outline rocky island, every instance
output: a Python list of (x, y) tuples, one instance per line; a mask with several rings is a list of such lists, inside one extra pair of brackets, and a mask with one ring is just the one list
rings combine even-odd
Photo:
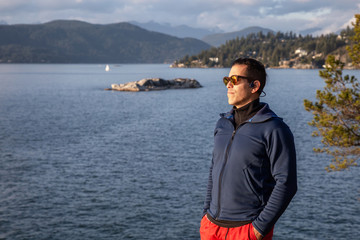
[(143, 79), (138, 81), (130, 82), (122, 84), (112, 84), (111, 87), (104, 90), (128, 91), (132, 91), (134, 92), (141, 91), (161, 90), (172, 89), (177, 89), (194, 88), (198, 88), (202, 87), (198, 81), (194, 79), (182, 78), (178, 78), (171, 80), (166, 80), (159, 78), (146, 78), (148, 79)]

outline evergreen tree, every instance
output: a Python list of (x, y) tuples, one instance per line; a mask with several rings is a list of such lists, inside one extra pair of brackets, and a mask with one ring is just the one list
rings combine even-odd
[[(304, 105), (306, 110), (311, 111), (314, 116), (313, 120), (309, 124), (318, 128), (313, 134), (313, 136), (321, 136), (324, 147), (313, 150), (316, 152), (326, 153), (332, 156), (332, 162), (327, 168), (328, 171), (342, 170), (352, 166), (356, 165), (360, 157), (360, 87), (358, 79), (353, 76), (347, 75), (343, 76), (343, 69), (345, 64), (331, 55), (326, 60), (326, 69), (319, 72), (321, 77), (325, 80), (326, 85), (323, 90), (318, 90), (316, 96), (318, 102), (314, 102), (304, 99)], [(360, 14), (356, 14), (356, 23), (353, 23), (355, 35), (351, 37), (352, 43), (347, 49), (352, 59), (353, 66), (360, 66)]]
[(349, 37), (352, 41), (354, 43), (346, 48), (352, 60), (353, 65), (356, 67), (360, 67), (360, 14), (356, 14), (355, 17), (355, 23), (353, 23), (354, 29), (354, 35)]

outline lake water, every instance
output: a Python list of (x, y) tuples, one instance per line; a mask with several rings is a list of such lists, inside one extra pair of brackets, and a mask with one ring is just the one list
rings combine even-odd
[[(42, 65), (0, 64), (0, 239), (199, 239), (198, 229), (202, 211), (213, 144), (213, 129), (220, 113), (228, 111), (231, 107), (227, 104), (226, 89), (221, 81), (222, 77), (228, 74), (229, 69), (172, 69), (165, 65), (111, 65), (111, 72), (104, 72), (105, 65)], [(294, 133), (298, 159), (298, 178), (299, 190), (289, 207), (276, 225), (274, 239), (352, 239), (360, 234), (360, 201), (359, 168), (352, 168), (348, 171), (328, 173), (324, 170), (330, 158), (312, 153), (312, 148), (320, 146), (320, 139), (311, 137), (312, 128), (307, 125), (313, 116), (303, 109), (303, 98), (315, 100), (315, 92), (324, 86), (323, 80), (318, 76), (318, 70), (281, 70), (269, 69), (269, 82), (265, 89), (267, 96), (262, 98), (290, 127)], [(170, 78), (185, 77), (197, 79), (204, 87), (199, 89), (173, 90), (150, 92), (121, 92), (103, 91), (112, 84), (138, 80), (150, 77)], [(360, 77), (360, 71), (348, 71), (353, 75)]]

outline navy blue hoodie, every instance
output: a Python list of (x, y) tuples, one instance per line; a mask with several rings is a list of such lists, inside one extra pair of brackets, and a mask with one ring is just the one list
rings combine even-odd
[(251, 118), (235, 129), (233, 122), (233, 111), (221, 115), (214, 132), (214, 148), (209, 177), (207, 193), (203, 214), (208, 213), (216, 220), (241, 221), (252, 221), (253, 226), (264, 236), (271, 230), (275, 223), (284, 211), (295, 194), (297, 190), (296, 157), (293, 136), (287, 125), (266, 105), (262, 108)]

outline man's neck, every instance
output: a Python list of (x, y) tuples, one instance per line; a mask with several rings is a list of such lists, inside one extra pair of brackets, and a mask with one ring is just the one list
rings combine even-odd
[(233, 107), (236, 107), (238, 109), (242, 108), (259, 99), (259, 96), (258, 95), (254, 96), (256, 95), (253, 96), (248, 100), (249, 101), (241, 105), (236, 105)]

